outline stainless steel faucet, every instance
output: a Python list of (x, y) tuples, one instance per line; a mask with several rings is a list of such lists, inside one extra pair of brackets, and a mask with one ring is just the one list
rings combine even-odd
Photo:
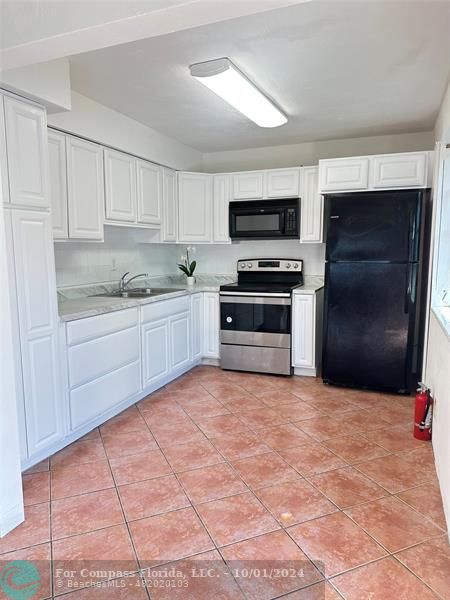
[(148, 277), (148, 273), (143, 273), (133, 276), (127, 280), (125, 280), (126, 276), (131, 272), (127, 272), (122, 275), (122, 276), (119, 281), (119, 291), (121, 292), (126, 291), (126, 290), (131, 282), (137, 278), (144, 277)]

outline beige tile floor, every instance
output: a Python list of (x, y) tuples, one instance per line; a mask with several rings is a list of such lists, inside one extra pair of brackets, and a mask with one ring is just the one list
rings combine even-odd
[[(213, 367), (199, 367), (125, 411), (23, 475), (26, 521), (0, 541), (0, 567), (13, 560), (31, 560), (40, 568), (41, 584), (35, 599), (64, 595), (75, 600), (140, 598), (197, 600), (250, 598), (256, 600), (283, 597), (290, 600), (377, 599), (393, 598), (404, 600), (450, 599), (450, 551), (430, 444), (412, 438), (412, 398), (333, 388), (311, 378), (284, 378), (222, 371)], [(96, 588), (74, 589), (74, 583), (86, 585), (86, 581), (106, 582)], [(76, 571), (74, 578), (58, 576), (60, 568)], [(90, 577), (82, 577), (80, 568), (88, 566)]]

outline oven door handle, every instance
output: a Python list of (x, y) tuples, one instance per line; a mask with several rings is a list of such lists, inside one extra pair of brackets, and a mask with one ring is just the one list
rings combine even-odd
[(220, 293), (219, 299), (220, 303), (237, 304), (256, 304), (277, 305), (292, 306), (291, 297), (288, 295), (282, 296), (274, 294), (264, 294), (242, 293), (235, 293), (231, 292), (229, 293)]

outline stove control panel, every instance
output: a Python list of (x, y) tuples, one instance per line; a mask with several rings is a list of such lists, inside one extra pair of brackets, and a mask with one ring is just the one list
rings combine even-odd
[(303, 263), (301, 259), (269, 259), (264, 258), (260, 259), (253, 259), (239, 260), (237, 266), (238, 272), (246, 271), (275, 272), (287, 272), (293, 270), (300, 273), (302, 272)]

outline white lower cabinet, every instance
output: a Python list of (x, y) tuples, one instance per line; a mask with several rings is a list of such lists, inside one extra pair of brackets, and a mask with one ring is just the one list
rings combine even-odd
[(203, 345), (203, 356), (206, 358), (215, 359), (219, 359), (220, 355), (219, 343), (220, 327), (220, 319), (219, 294), (214, 292), (206, 292), (203, 299), (204, 305), (204, 314)]
[(292, 328), (292, 365), (295, 369), (296, 374), (303, 375), (317, 375), (320, 367), (321, 357), (322, 319), (323, 295), (323, 290), (321, 289), (314, 294), (310, 293), (306, 294), (298, 293), (293, 293)]
[(109, 417), (108, 411), (113, 410), (140, 392), (141, 387), (140, 376), (140, 358), (138, 316), (138, 309), (134, 308), (92, 317), (68, 323), (66, 333), (68, 345), (67, 354), (69, 397), (70, 430), (74, 431), (105, 413), (105, 418)]
[(18, 353), (20, 357), (23, 398), (23, 409), (18, 412), (26, 422), (21, 424), (21, 431), (26, 433), (26, 442), (22, 439), (22, 455), (28, 460), (45, 455), (45, 451), (64, 436), (64, 405), (61, 399), (61, 389), (60, 384), (55, 273), (52, 234), (51, 213), (22, 210), (12, 210), (8, 219), (10, 229), (8, 237), (10, 245), (9, 252), (11, 284), (13, 288), (13, 300), (16, 304)]
[(198, 293), (191, 296), (191, 320), (192, 360), (197, 363), (201, 360), (203, 353), (203, 345), (202, 347), (204, 322), (203, 315), (203, 293)]
[(169, 328), (168, 319), (143, 324), (141, 337), (142, 341), (142, 375), (144, 388), (155, 386), (160, 381), (165, 381), (170, 373), (169, 358)]
[(191, 340), (191, 328), (190, 299), (188, 295), (179, 298), (164, 300), (160, 302), (148, 304), (142, 307), (142, 319), (141, 344), (143, 372), (143, 388), (156, 388), (190, 368), (192, 363)]
[(190, 334), (190, 316), (189, 312), (185, 312), (169, 319), (170, 345), (170, 365), (171, 371), (175, 371), (189, 367), (191, 360), (191, 353), (190, 349), (191, 345)]

